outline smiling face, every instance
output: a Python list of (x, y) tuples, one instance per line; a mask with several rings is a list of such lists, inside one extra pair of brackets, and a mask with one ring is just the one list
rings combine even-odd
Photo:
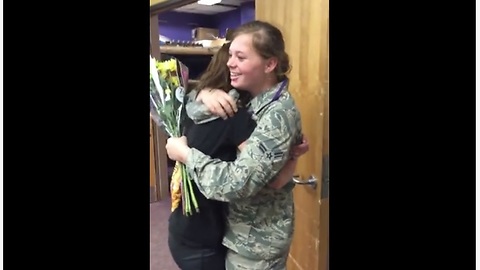
[(254, 96), (269, 88), (275, 84), (272, 80), (273, 71), (277, 63), (275, 58), (266, 59), (259, 54), (255, 48), (253, 42), (253, 36), (252, 32), (247, 34), (241, 34), (235, 37), (230, 46), (229, 59), (227, 63), (230, 73), (231, 85), (235, 88), (244, 90), (249, 92)]

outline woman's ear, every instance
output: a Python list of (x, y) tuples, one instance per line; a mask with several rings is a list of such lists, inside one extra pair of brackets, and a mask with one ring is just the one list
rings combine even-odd
[(272, 57), (266, 60), (265, 69), (265, 73), (269, 73), (273, 72), (278, 64), (278, 59), (276, 57)]

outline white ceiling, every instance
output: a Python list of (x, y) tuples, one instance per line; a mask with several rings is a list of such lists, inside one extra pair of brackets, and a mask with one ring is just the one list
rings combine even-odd
[[(210, 6), (206, 5), (201, 5), (197, 3), (195, 3), (180, 7), (181, 8), (174, 9), (174, 11), (179, 12), (191, 13), (211, 15), (215, 14), (229, 11), (237, 9), (241, 4), (241, 3), (254, 1), (252, 0), (223, 0), (218, 4)], [(227, 6), (221, 6), (223, 5), (229, 5)]]

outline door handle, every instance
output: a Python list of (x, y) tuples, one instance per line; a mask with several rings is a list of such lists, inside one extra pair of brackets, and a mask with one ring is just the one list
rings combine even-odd
[(294, 175), (292, 178), (293, 182), (298, 185), (309, 185), (314, 189), (316, 189), (317, 184), (317, 180), (315, 176), (313, 175), (311, 175), (309, 179), (305, 180), (302, 181), (298, 175)]

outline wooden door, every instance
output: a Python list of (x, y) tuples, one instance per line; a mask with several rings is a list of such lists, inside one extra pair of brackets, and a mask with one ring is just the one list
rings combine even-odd
[(312, 175), (318, 179), (318, 184), (315, 189), (307, 185), (297, 185), (294, 190), (295, 206), (295, 232), (287, 266), (287, 270), (324, 270), (328, 268), (328, 182), (322, 181), (323, 177), (322, 163), (328, 162), (328, 98), (328, 0), (256, 0), (256, 19), (267, 21), (277, 26), (283, 32), (292, 68), (290, 75), (290, 89), (301, 112), (303, 130), (310, 142), (310, 151), (300, 158), (297, 168), (297, 173), (303, 181)]

